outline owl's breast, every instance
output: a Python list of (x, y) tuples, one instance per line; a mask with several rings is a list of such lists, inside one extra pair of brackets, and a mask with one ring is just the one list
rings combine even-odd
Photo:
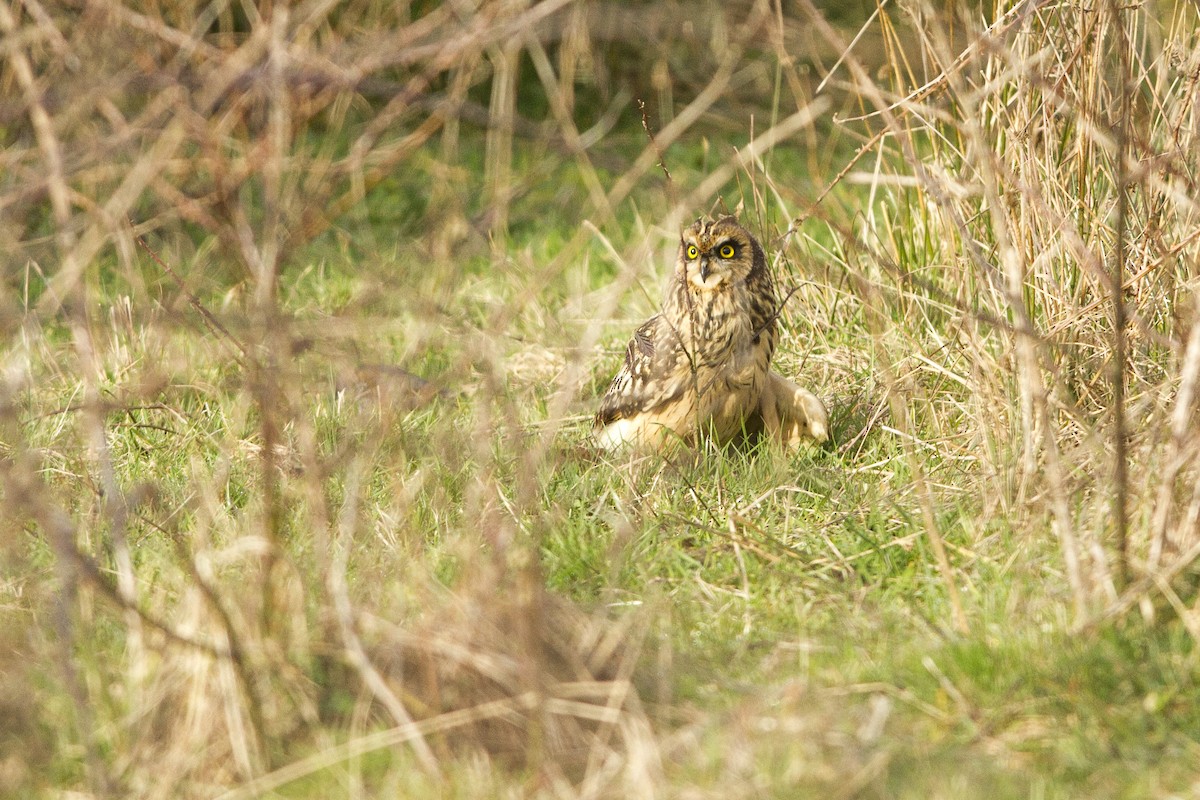
[(766, 366), (761, 363), (765, 351), (768, 362), (774, 345), (774, 329), (764, 330), (756, 326), (752, 316), (736, 309), (722, 309), (718, 307), (705, 320), (706, 324), (698, 332), (695, 340), (697, 351), (702, 354), (701, 362), (706, 366), (727, 375), (736, 376)]
[(728, 439), (740, 430), (747, 416), (757, 405), (761, 394), (773, 349), (774, 332), (756, 329), (749, 314), (714, 314), (706, 337), (699, 340), (696, 345), (703, 353), (697, 373), (698, 408), (701, 419), (707, 419), (718, 439)]

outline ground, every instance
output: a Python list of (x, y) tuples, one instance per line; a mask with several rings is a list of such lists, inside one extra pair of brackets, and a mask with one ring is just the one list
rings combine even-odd
[[(566, 114), (545, 78), (570, 66), (529, 43), (516, 79), (524, 125), (502, 142), (504, 102), (473, 83), (469, 97), (492, 116), (423, 138), (388, 172), (355, 171), (342, 214), (287, 251), (269, 277), (252, 267), (310, 211), (308, 175), (332, 175), (356, 134), (384, 117), (383, 101), (356, 98), (286, 135), (267, 112), (227, 126), (229, 174), (246, 165), (247, 184), (203, 208), (145, 206), (158, 223), (114, 233), (70, 286), (53, 282), (74, 246), (49, 199), (22, 218), (24, 268), (8, 270), (2, 435), (6, 543), (0, 620), (0, 794), (13, 796), (276, 797), (1200, 797), (1200, 717), (1194, 536), (1196, 438), (1188, 394), (1200, 356), (1189, 325), (1196, 224), (1186, 58), (1192, 12), (1123, 11), (1132, 38), (1075, 39), (1101, 12), (1040, 8), (1005, 37), (953, 19), (919, 37), (904, 11), (867, 26), (891, 54), (879, 64), (841, 63), (836, 93), (817, 89), (826, 68), (818, 49), (803, 69), (772, 51), (745, 55), (741, 67), (659, 88), (644, 118), (634, 102), (589, 83)], [(655, 309), (683, 224), (718, 207), (735, 211), (764, 242), (777, 284), (789, 293), (774, 367), (826, 400), (832, 441), (785, 451), (770, 442), (659, 455), (602, 452), (590, 442), (591, 416), (635, 326)], [(1145, 135), (1094, 126), (1094, 108), (1120, 108), (1121, 43), (1143, 64), (1132, 106)], [(928, 98), (914, 96), (908, 57), (917, 52), (949, 75)], [(71, 179), (80, 224), (116, 224), (79, 199), (102, 171)], [(45, 143), (13, 123), (12, 153), (41, 165)], [(705, 90), (725, 80), (741, 94), (689, 117)], [(625, 109), (599, 139), (574, 147), (609, 106)], [(178, 183), (206, 203), (207, 166)], [(489, 44), (487, 77), (503, 75), (503, 49)], [(1125, 150), (1162, 171), (1121, 171)], [(1117, 335), (1112, 314), (1120, 301), (1133, 321)], [(216, 158), (198, 133), (193, 159)], [(154, 162), (173, 181), (180, 161)], [(1099, 74), (1088, 86), (1057, 78)]]

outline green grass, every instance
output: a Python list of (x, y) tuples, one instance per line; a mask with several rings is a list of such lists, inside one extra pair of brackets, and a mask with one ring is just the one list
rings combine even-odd
[[(535, 478), (536, 497), (516, 528), (535, 547), (547, 587), (605, 618), (636, 618), (649, 628), (633, 677), (658, 734), (669, 741), (665, 785), (733, 796), (825, 796), (844, 790), (865, 797), (1136, 797), (1188, 791), (1200, 745), (1194, 643), (1176, 620), (1149, 629), (1131, 622), (1079, 637), (1068, 632), (1063, 610), (1069, 602), (1048, 532), (990, 519), (978, 496), (979, 475), (934, 445), (918, 461), (936, 494), (936, 522), (947, 543), (972, 630), (953, 633), (946, 592), (923, 529), (909, 465), (895, 437), (875, 427), (859, 438), (882, 389), (866, 357), (874, 345), (856, 308), (846, 304), (820, 334), (819, 353), (837, 368), (838, 385), (809, 384), (833, 400), (834, 443), (784, 455), (765, 445), (745, 451), (705, 452), (677, 462), (598, 455), (585, 449), (586, 421), (566, 425)], [(415, 601), (403, 578), (416, 558), (445, 586), (460, 584), (483, 545), (472, 536), (476, 480), (485, 471), (508, 497), (519, 491), (520, 454), (511, 447), (545, 416), (550, 391), (541, 377), (511, 379), (491, 405), (501, 421), (492, 440), (476, 438), (480, 400), (449, 399), (409, 412), (385, 411), (381, 426), (370, 403), (337, 396), (329, 355), (318, 347), (284, 368), (298, 408), (311, 415), (320, 455), (335, 466), (326, 485), (333, 510), (345, 497), (337, 464), (348, 448), (370, 453), (349, 580), (360, 603), (400, 610)], [(114, 462), (123, 487), (153, 480), (167, 509), (208, 482), (218, 504), (175, 519), (176, 537), (207, 515), (214, 546), (232, 545), (261, 513), (261, 474), (242, 443), (257, 439), (257, 412), (246, 404), (241, 375), (224, 367), (213, 338), (193, 324), (158, 337), (117, 338), (106, 391), (116, 396), (145, 373), (168, 372), (167, 410), (134, 411), (110, 418)], [(467, 262), (458, 287), (439, 287), (455, 334), (423, 348), (406, 337), (412, 307), (388, 289), (392, 281), (423, 280), (420, 260), (400, 250), (372, 260), (325, 251), (284, 278), (285, 310), (299, 330), (349, 322), (346, 340), (365, 360), (396, 364), (453, 387), (478, 379), (460, 332), (484, 326), (497, 307), (524, 288), (521, 273)], [(280, 790), (279, 797), (327, 797), (353, 780), (371, 793), (430, 791), (404, 752), (374, 751), (358, 762), (308, 776)], [(93, 501), (71, 488), (89, 470), (72, 422), (54, 414), (25, 427), (29, 444), (49, 454), (47, 481), (83, 510)], [(178, 603), (183, 590), (168, 536), (135, 522), (136, 564), (147, 604)], [(550, 286), (535, 301), (545, 309), (511, 322), (519, 337), (499, 337), (496, 354), (509, 359), (533, 341), (552, 351), (568, 348), (573, 330), (554, 321), (552, 308), (569, 288)], [(524, 779), (468, 759), (453, 767), (440, 796), (501, 795)], [(585, 415), (615, 362), (625, 331), (613, 325), (586, 389), (571, 409)], [(284, 518), (285, 551), (305, 571), (314, 556), (310, 517), (301, 512)], [(72, 747), (38, 769), (37, 785), (72, 785), (82, 780), (79, 749)], [(29, 412), (67, 406), (78, 384), (65, 377), (39, 385), (26, 399)], [(105, 624), (85, 635), (88, 652), (120, 653), (123, 629)], [(50, 563), (44, 543), (26, 538), (26, 570)], [(799, 307), (788, 318), (794, 346), (813, 336)], [(303, 737), (278, 755), (285, 762), (313, 748)], [(317, 694), (338, 693), (336, 680), (316, 670)], [(956, 389), (934, 379), (923, 391), (933, 399)], [(111, 672), (99, 656), (81, 667), (99, 676)], [(567, 240), (569, 218), (546, 238)], [(783, 351), (780, 362), (796, 364), (805, 354)], [(40, 696), (63, 692), (51, 677)], [(62, 344), (49, 363), (70, 361)], [(521, 410), (520, 420), (503, 419), (507, 406)], [(351, 714), (348, 695), (333, 720)], [(918, 420), (918, 437), (938, 438)]]
[[(73, 312), (38, 313), (46, 286), (36, 269), (6, 275), (21, 308), (4, 312), (3, 518), (10, 535), (0, 548), (0, 795), (240, 796), (1072, 798), (1194, 797), (1200, 786), (1200, 675), (1194, 562), (1169, 575), (1162, 567), (1186, 547), (1198, 441), (1189, 426), (1174, 446), (1168, 433), (1187, 356), (1195, 223), (1189, 186), (1136, 177), (1129, 222), (1156, 261), (1130, 262), (1128, 302), (1147, 324), (1133, 325), (1128, 369), (1131, 585), (1121, 581), (1112, 514), (1112, 340), (1102, 279), (1079, 261), (1111, 250), (1115, 156), (1074, 117), (1113, 104), (1110, 50), (1087, 62), (1103, 76), (1047, 117), (1038, 83), (1073, 52), (1074, 23), (1044, 10), (997, 53), (975, 52), (929, 116), (917, 100), (898, 104), (904, 123), (821, 123), (819, 144), (778, 146), (758, 169), (740, 171), (718, 194), (763, 234), (789, 300), (775, 364), (830, 404), (833, 441), (784, 453), (770, 444), (653, 456), (598, 453), (589, 441), (590, 417), (635, 324), (655, 309), (677, 232), (662, 220), (675, 200), (748, 143), (739, 118), (712, 111), (664, 154), (674, 186), (652, 171), (610, 217), (591, 207), (580, 167), (517, 137), (507, 230), (489, 228), (487, 133), (464, 125), (449, 164), (434, 138), (284, 264), (270, 319), (255, 303), (255, 276), (194, 225), (147, 237), (236, 343), (213, 330), (151, 258), (104, 251), (87, 271), (86, 322), (98, 361), (82, 362)], [(1155, 100), (1139, 116), (1163, 142), (1189, 85), (1141, 28), (1131, 48), (1151, 65), (1138, 88)], [(646, 142), (633, 116), (588, 152), (603, 187), (617, 182)], [(459, 713), (482, 715), (427, 736), (437, 778), (409, 742), (370, 746), (371, 736), (405, 728), (395, 706), (425, 724)], [(1018, 309), (1005, 294), (1004, 258), (1018, 252), (1039, 396), (1022, 380)], [(304, 129), (297, 150), (345, 154), (347, 141), (323, 119)], [(1176, 538), (1157, 569), (1148, 564), (1158, 509)], [(839, 88), (841, 108), (871, 109), (876, 86), (855, 82)], [(836, 180), (874, 124), (892, 126), (847, 179)], [(895, 52), (874, 79), (904, 95), (913, 87)], [(1196, 166), (1190, 150), (1154, 145), (1166, 176)], [(1137, 19), (1182, 48), (1196, 36), (1140, 11)], [(762, 52), (779, 93), (808, 85)], [(434, 382), (441, 395), (415, 397), (407, 373)], [(66, 556), (52, 531), (65, 518), (77, 556)], [(1083, 587), (1071, 585), (1070, 535), (1079, 547)], [(993, 90), (973, 84), (985, 68), (1009, 71)], [(137, 615), (113, 600), (131, 574)], [(265, 790), (249, 780), (309, 763)], [(363, 103), (345, 125), (368, 124), (377, 108)], [(43, 236), (53, 217), (43, 209), (26, 230)], [(532, 119), (547, 115), (545, 97), (520, 107)], [(1042, 53), (1037, 32), (1059, 37), (1056, 54)], [(1037, 446), (1032, 469), (1021, 460), (1027, 433)], [(916, 180), (907, 145), (933, 177)], [(896, 47), (919, 47), (895, 32), (879, 34)], [(921, 41), (922, 57), (937, 62), (937, 42)], [(248, 190), (253, 231), (264, 211)], [(539, 88), (526, 63), (519, 89)], [(820, 208), (805, 205), (832, 183)]]
[[(919, 462), (928, 479), (938, 483), (937, 516), (968, 611), (970, 634), (952, 633), (947, 600), (912, 494), (911, 473), (894, 438), (876, 429), (851, 450), (840, 447), (859, 434), (864, 412), (836, 405), (834, 445), (783, 455), (764, 446), (745, 452), (702, 452), (692, 461), (635, 463), (578, 451), (587, 431), (583, 422), (566, 427), (537, 477), (536, 503), (521, 530), (536, 545), (547, 587), (606, 617), (642, 616), (651, 629), (634, 677), (662, 736), (689, 731), (665, 769), (666, 784), (720, 793), (739, 785), (745, 796), (823, 796), (853, 783), (865, 797), (1048, 797), (1128, 796), (1187, 791), (1198, 749), (1194, 644), (1175, 621), (1151, 630), (1130, 624), (1079, 638), (1066, 633), (1060, 611), (1067, 600), (1045, 530), (1015, 530), (987, 519), (972, 486), (979, 478), (932, 449)], [(466, 399), (390, 416), (374, 441), (334, 392), (327, 360), (319, 352), (291, 366), (302, 379), (298, 407), (310, 409), (324, 458), (348, 447), (370, 448), (369, 480), (350, 577), (360, 601), (387, 607), (404, 600), (402, 561), (419, 558), (444, 582), (454, 586), (477, 545), (469, 542), (472, 482), (481, 469), (493, 470), (501, 490), (514, 493), (519, 459), (510, 448), (511, 424), (491, 442), (472, 441), (475, 411)], [(172, 411), (145, 411), (112, 418), (113, 458), (123, 486), (154, 480), (167, 508), (217, 472), (233, 446), (232, 469), (220, 485), (213, 544), (232, 544), (244, 519), (257, 517), (262, 476), (235, 443), (255, 439), (255, 415), (206, 334), (184, 328), (165, 343), (120, 342), (131, 354), (112, 363), (111, 391), (118, 395), (154, 352), (187, 362), (186, 384), (162, 397)], [(395, 299), (382, 284), (391, 270), (417, 269), (410, 257), (400, 253), (373, 264), (329, 254), (285, 280), (286, 309), (296, 321), (351, 320), (361, 350), (437, 380), (462, 381), (460, 346), (449, 340), (417, 357), (390, 316)], [(51, 453), (50, 483), (85, 509), (92, 501), (69, 488), (88, 469), (60, 415), (26, 427), (30, 443)], [(146, 599), (181, 592), (167, 536), (138, 525), (133, 533)], [(447, 292), (447, 315), (467, 327), (484, 324), (493, 305), (518, 288), (520, 276), (493, 272), (488, 281)], [(354, 766), (354, 779), (373, 792), (420, 790), (402, 779), (406, 756), (383, 751)], [(465, 761), (442, 796), (502, 791), (508, 780)], [(872, 373), (850, 369), (838, 387), (815, 387), (842, 403), (865, 403), (878, 390)], [(821, 346), (856, 354), (872, 347), (861, 321), (850, 318), (825, 333)], [(546, 386), (533, 381), (505, 388), (529, 425), (546, 413)], [(313, 556), (308, 521), (302, 513), (285, 521), (286, 550), (302, 565)], [(318, 797), (339, 790), (338, 769), (290, 784), (279, 797)], [(69, 785), (80, 780), (78, 750), (66, 750), (37, 783)], [(66, 406), (75, 388), (70, 380), (38, 386), (29, 411)], [(522, 337), (569, 347), (569, 333), (548, 322), (521, 320)], [(122, 631), (106, 626), (86, 636), (88, 651), (120, 652)], [(888, 713), (874, 739), (861, 733), (881, 702)], [(594, 369), (601, 375), (617, 365), (612, 349)], [(342, 501), (336, 475), (328, 485), (333, 508)], [(791, 321), (798, 338), (807, 335), (800, 310)], [(510, 355), (522, 345), (504, 340), (497, 349)], [(584, 414), (595, 399), (584, 395), (574, 407)], [(84, 662), (85, 671), (108, 673), (99, 661)], [(174, 524), (183, 532), (197, 521), (186, 516)], [(44, 550), (26, 564), (48, 563)], [(377, 320), (384, 335), (366, 335)], [(929, 396), (951, 390), (935, 383)]]

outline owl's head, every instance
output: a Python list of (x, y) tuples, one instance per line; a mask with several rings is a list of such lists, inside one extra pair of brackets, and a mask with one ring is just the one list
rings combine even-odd
[(677, 277), (693, 291), (716, 291), (743, 281), (754, 271), (766, 269), (765, 254), (756, 239), (730, 215), (716, 220), (700, 219), (682, 232), (680, 252), (676, 268)]

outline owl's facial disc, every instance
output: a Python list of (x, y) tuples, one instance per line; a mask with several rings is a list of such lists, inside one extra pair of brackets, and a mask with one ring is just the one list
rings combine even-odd
[(751, 264), (744, 254), (743, 232), (735, 223), (729, 224), (730, 218), (714, 221), (701, 219), (682, 232), (680, 257), (681, 277), (693, 290), (712, 291), (738, 281)]
[(734, 249), (728, 241), (716, 243), (709, 237), (702, 236), (698, 242), (684, 242), (683, 253), (686, 263), (686, 274), (688, 282), (696, 289), (710, 291), (718, 288), (724, 281), (729, 272), (726, 262), (734, 253)]
[(719, 264), (714, 264), (712, 258), (707, 254), (702, 254), (697, 260), (690, 262), (687, 266), (687, 278), (693, 288), (706, 291), (712, 291), (721, 285), (725, 277), (725, 272), (721, 270)]

